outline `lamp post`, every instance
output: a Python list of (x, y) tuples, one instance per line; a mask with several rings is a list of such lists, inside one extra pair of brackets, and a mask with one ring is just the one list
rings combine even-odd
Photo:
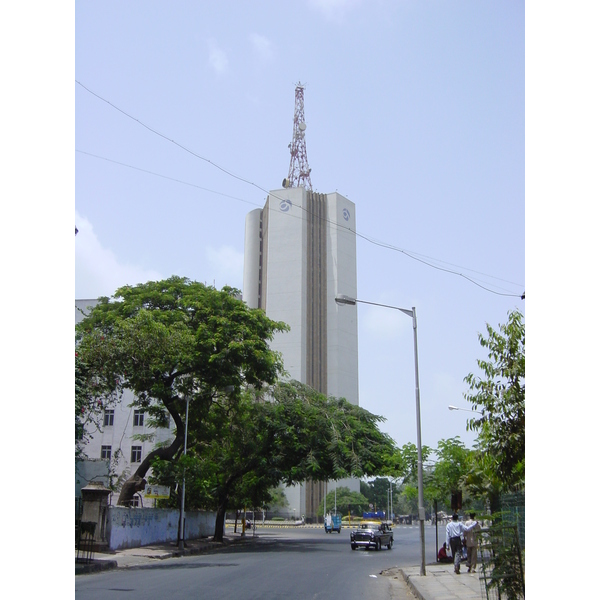
[(336, 487), (334, 487), (334, 514), (337, 515), (337, 481), (336, 483)]
[(418, 362), (417, 333), (417, 319), (415, 306), (411, 310), (389, 305), (382, 304), (360, 300), (343, 295), (339, 295), (335, 297), (336, 303), (343, 305), (356, 305), (356, 303), (362, 303), (399, 310), (401, 312), (412, 318), (413, 324), (415, 376), (416, 413), (417, 427), (418, 469), (418, 493), (421, 552), (421, 563), (420, 576), (426, 575), (425, 562), (425, 550), (424, 527), (425, 515), (423, 485), (423, 467), (422, 458), (421, 435), (420, 400)]
[[(179, 545), (179, 549), (182, 550), (184, 549), (184, 539), (185, 499), (185, 466), (183, 472), (182, 492), (180, 512), (180, 522)], [(188, 419), (189, 413), (189, 396), (186, 396), (186, 416), (185, 425), (184, 448), (184, 456), (186, 456), (187, 452)]]

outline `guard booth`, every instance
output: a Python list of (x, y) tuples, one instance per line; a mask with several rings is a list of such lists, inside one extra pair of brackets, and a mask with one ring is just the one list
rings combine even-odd
[(106, 524), (106, 516), (109, 496), (112, 492), (101, 483), (91, 482), (81, 490), (83, 506), (77, 541), (77, 560), (80, 562), (89, 562), (92, 558), (92, 552), (107, 548), (105, 536)]

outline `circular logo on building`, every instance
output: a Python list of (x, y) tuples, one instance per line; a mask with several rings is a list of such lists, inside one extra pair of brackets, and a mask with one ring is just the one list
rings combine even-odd
[(284, 212), (285, 212), (289, 211), (292, 205), (291, 201), (289, 199), (285, 199), (280, 202), (280, 210)]
[(343, 211), (343, 216), (344, 220), (348, 221), (350, 217), (350, 213), (348, 209), (344, 208)]

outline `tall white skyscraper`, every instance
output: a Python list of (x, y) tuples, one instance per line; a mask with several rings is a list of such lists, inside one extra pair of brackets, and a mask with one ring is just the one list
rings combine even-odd
[[(299, 187), (288, 187), (270, 192), (264, 208), (252, 211), (246, 216), (243, 300), (252, 308), (262, 308), (271, 319), (287, 323), (291, 328), (289, 332), (277, 334), (270, 347), (282, 354), (289, 377), (305, 383), (327, 395), (346, 398), (351, 403), (358, 404), (358, 345), (356, 307), (339, 307), (335, 301), (336, 294), (344, 294), (353, 297), (357, 295), (355, 218), (355, 204), (337, 193), (321, 194)], [(313, 521), (326, 488), (323, 482), (308, 482), (285, 491), (291, 508)], [(359, 492), (359, 480), (350, 479), (330, 484), (327, 489), (343, 485)]]

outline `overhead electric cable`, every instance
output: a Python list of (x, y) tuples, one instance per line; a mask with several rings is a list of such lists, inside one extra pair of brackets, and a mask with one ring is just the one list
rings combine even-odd
[(169, 180), (209, 192), (215, 194), (252, 205), (252, 206), (261, 207), (261, 205), (250, 201), (213, 190), (188, 182), (154, 172), (104, 157), (91, 153), (80, 150), (76, 150), (76, 152), (123, 166), (149, 174)]
[[(431, 263), (419, 257), (419, 253), (396, 247), (390, 244), (373, 239), (350, 228), (318, 215), (314, 215), (336, 228), (350, 231), (350, 232), (372, 244), (404, 254), (409, 258), (427, 265), (435, 269), (447, 272), (464, 278), (485, 290), (493, 293), (510, 296), (520, 296), (520, 294), (507, 293), (503, 294), (485, 287), (474, 278), (467, 277), (465, 274), (449, 269), (444, 268)], [(76, 150), (77, 152), (112, 163), (173, 181), (212, 193), (243, 202), (259, 208), (263, 208), (261, 204), (249, 201), (200, 186), (174, 178), (167, 176), (118, 161), (80, 150)], [(463, 267), (457, 267), (470, 270), (483, 276), (491, 278), (521, 287), (521, 285)], [(292, 205), (302, 210), (308, 214), (313, 214), (305, 208), (292, 203)], [(446, 262), (430, 257), (424, 257), (434, 261), (444, 263)], [(275, 198), (281, 200), (283, 199), (271, 192), (268, 193)], [(290, 213), (289, 218), (300, 218)]]
[[(405, 250), (384, 242), (379, 242), (368, 236), (352, 229), (315, 214), (312, 215), (338, 228), (347, 230), (370, 243), (377, 246), (401, 253), (414, 260), (440, 271), (459, 276), (488, 292), (501, 296), (522, 297), (522, 293), (506, 293), (493, 290), (479, 283), (475, 279), (455, 270), (444, 268), (433, 264), (416, 256)], [(91, 94), (158, 136), (172, 143), (193, 156), (213, 166), (231, 177), (254, 187), (271, 196), (283, 201), (284, 199), (253, 182), (234, 173), (222, 167), (213, 161), (198, 154), (172, 139), (149, 126), (91, 90), (76, 79), (76, 83)], [(482, 275), (521, 287), (525, 286), (500, 279), (490, 275)], [(313, 214), (304, 207), (290, 203), (308, 214)], [(458, 267), (470, 270), (464, 267)]]

